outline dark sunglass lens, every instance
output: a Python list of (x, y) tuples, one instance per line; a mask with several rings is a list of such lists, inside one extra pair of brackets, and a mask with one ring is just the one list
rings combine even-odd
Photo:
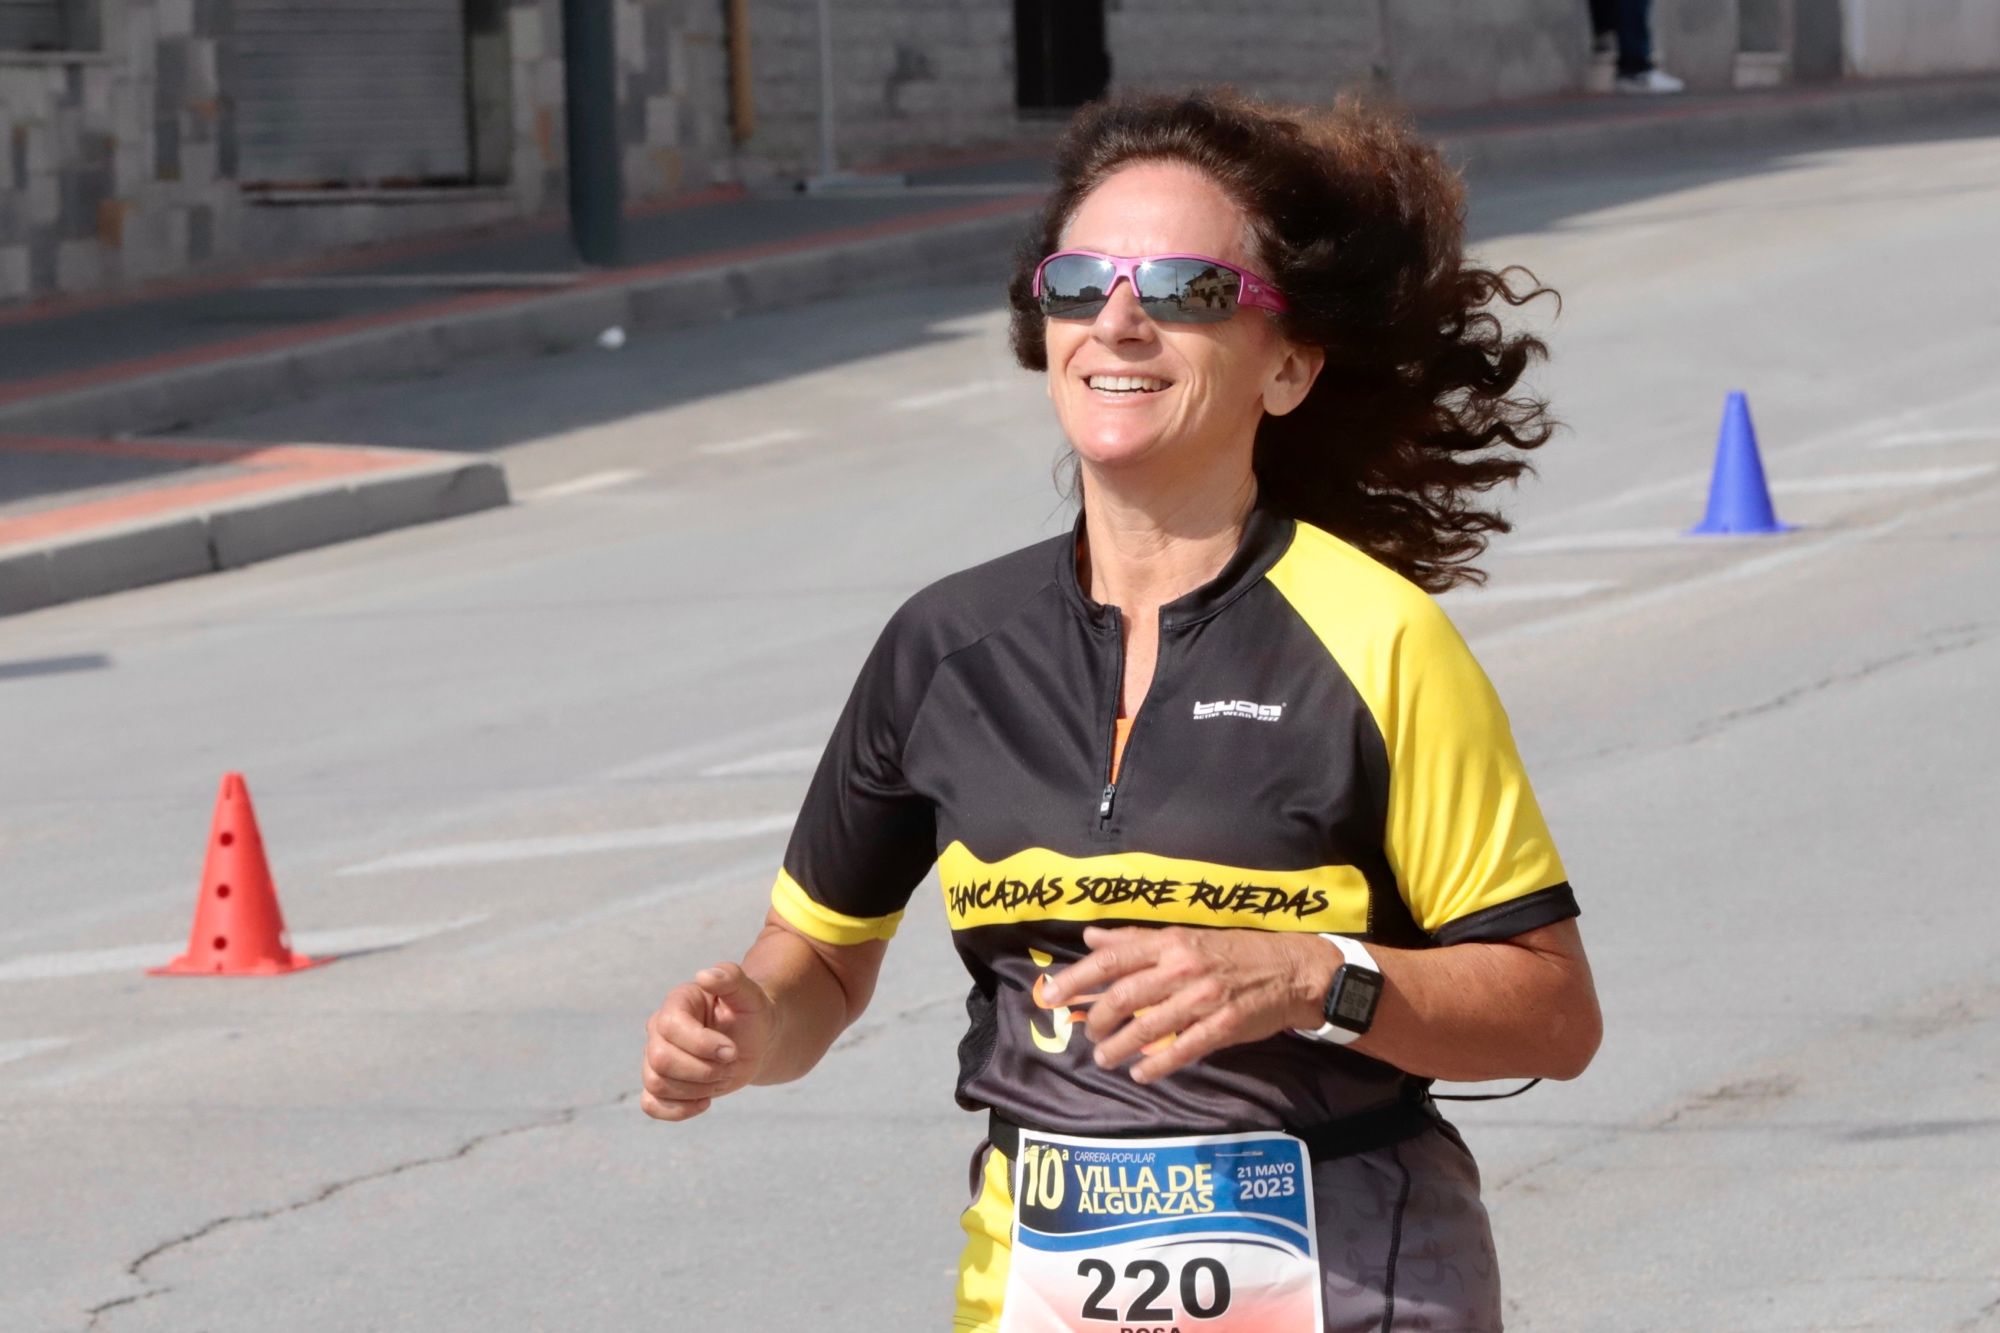
[(1082, 256), (1062, 256), (1049, 261), (1042, 270), (1041, 308), (1046, 315), (1058, 318), (1091, 317), (1104, 307), (1115, 275), (1113, 267), (1107, 262)]
[(1147, 262), (1138, 268), (1138, 290), (1143, 308), (1155, 319), (1167, 322), (1209, 323), (1227, 320), (1236, 310), (1241, 278), (1234, 270), (1197, 260), (1171, 259)]

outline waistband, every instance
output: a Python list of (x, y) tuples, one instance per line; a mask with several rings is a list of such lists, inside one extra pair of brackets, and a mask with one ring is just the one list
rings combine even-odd
[[(1334, 1160), (1382, 1148), (1407, 1140), (1442, 1121), (1425, 1087), (1416, 1085), (1399, 1101), (1310, 1127), (1285, 1127), (1284, 1131), (1302, 1140), (1313, 1163)], [(1018, 1157), (1021, 1126), (995, 1110), (989, 1110), (987, 1140), (1011, 1161)], [(1156, 1138), (1203, 1131), (1149, 1130), (1127, 1134), (1094, 1135), (1103, 1138)]]

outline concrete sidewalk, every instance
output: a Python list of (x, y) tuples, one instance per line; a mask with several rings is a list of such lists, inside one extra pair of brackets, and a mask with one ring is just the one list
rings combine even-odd
[[(827, 195), (717, 193), (634, 210), (628, 228), (628, 264), (611, 270), (579, 270), (558, 221), (475, 235), (455, 235), (110, 296), (49, 302), (0, 312), (0, 438), (18, 437), (0, 449), (0, 614), (230, 565), (507, 501), (504, 479), (495, 463), (402, 451), (362, 469), (332, 469), (329, 445), (287, 455), (222, 446), (103, 445), (102, 438), (178, 428), (371, 382), (440, 372), (472, 360), (585, 346), (613, 327), (627, 334), (681, 328), (830, 297), (947, 280), (1000, 279), (1018, 231), (1044, 191), (1046, 157), (1031, 152), (913, 170), (905, 182)], [(1422, 116), (1418, 123), (1475, 177), (1612, 162), (1754, 140), (1811, 141), (1932, 124), (2000, 109), (2000, 77), (1826, 86), (1685, 99), (1585, 98)]]
[(0, 438), (0, 615), (247, 564), (313, 547), (506, 504), (509, 498), (504, 472), (494, 461), (429, 451), (343, 446), (262, 446), (218, 443)]

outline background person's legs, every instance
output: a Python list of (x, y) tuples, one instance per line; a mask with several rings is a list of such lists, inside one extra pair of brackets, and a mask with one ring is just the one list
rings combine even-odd
[(1590, 0), (1588, 5), (1593, 36), (1601, 43), (1615, 34), (1618, 28), (1620, 0)]
[[(1618, 42), (1618, 60), (1617, 73), (1621, 76), (1644, 74), (1654, 68), (1650, 27), (1651, 0), (1611, 0), (1616, 10), (1616, 27)], [(1593, 14), (1597, 7), (1594, 0)]]

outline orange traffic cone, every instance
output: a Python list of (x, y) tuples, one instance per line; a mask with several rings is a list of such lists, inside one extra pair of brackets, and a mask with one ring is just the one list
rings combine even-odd
[(330, 959), (313, 960), (292, 952), (248, 791), (241, 774), (230, 773), (224, 776), (214, 816), (188, 952), (163, 967), (148, 970), (151, 975), (275, 975), (311, 967)]

